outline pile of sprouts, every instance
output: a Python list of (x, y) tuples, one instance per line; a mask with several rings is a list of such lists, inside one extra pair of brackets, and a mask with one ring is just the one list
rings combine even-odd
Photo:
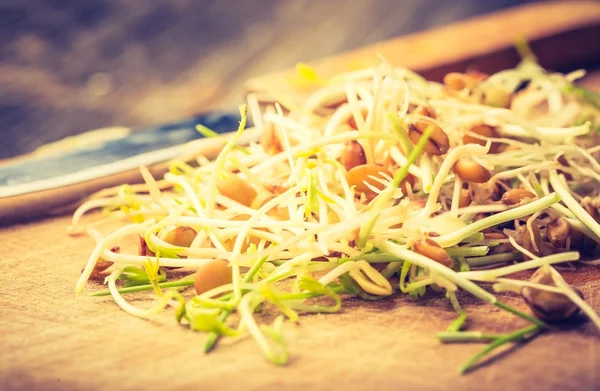
[[(288, 350), (283, 334), (284, 319), (295, 321), (301, 314), (338, 312), (348, 297), (379, 301), (401, 293), (421, 300), (433, 295), (445, 295), (458, 318), (436, 337), (443, 342), (482, 341), (487, 347), (461, 367), (461, 373), (469, 370), (491, 351), (504, 344), (525, 339), (549, 329), (548, 324), (584, 316), (600, 328), (600, 319), (578, 291), (564, 281), (557, 269), (599, 264), (600, 230), (599, 95), (574, 84), (586, 72), (552, 73), (541, 68), (529, 52), (518, 67), (490, 75), (473, 71), (447, 74), (443, 83), (429, 82), (410, 70), (393, 66), (382, 59), (378, 66), (341, 74), (325, 81), (306, 65), (298, 66), (298, 78), (313, 88), (309, 97), (270, 90), (268, 101), (258, 94), (249, 94), (247, 105), (242, 106), (239, 129), (228, 137), (225, 146), (214, 161), (198, 155), (192, 161), (174, 160), (163, 178), (156, 180), (144, 166), (140, 168), (145, 183), (106, 189), (84, 202), (74, 214), (71, 233), (88, 233), (97, 243), (75, 287), (80, 294), (89, 280), (104, 281), (109, 290), (92, 293), (96, 296), (112, 295), (117, 305), (133, 316), (147, 319), (173, 306), (177, 322), (183, 327), (207, 334), (204, 351), (211, 351), (221, 337), (251, 336), (269, 361), (278, 365), (288, 362)], [(461, 307), (457, 293), (461, 290), (527, 321), (526, 327), (502, 335), (464, 329), (468, 315)], [(506, 304), (494, 294), (503, 291), (517, 292), (531, 309), (525, 313)], [(248, 145), (238, 145), (249, 115), (261, 137)], [(130, 222), (107, 236), (100, 235), (97, 226), (116, 219)], [(137, 254), (123, 254), (119, 243), (130, 236), (140, 241)], [(127, 301), (127, 294), (145, 292), (149, 303), (143, 308)], [(101, 207), (104, 217), (84, 225), (82, 215)], [(536, 271), (529, 280), (510, 278), (515, 272)], [(197, 130), (206, 137), (218, 136), (201, 125)], [(272, 314), (268, 322), (256, 312)]]

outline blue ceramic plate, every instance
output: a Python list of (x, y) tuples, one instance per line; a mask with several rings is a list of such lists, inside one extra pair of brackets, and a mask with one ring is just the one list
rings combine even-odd
[[(0, 219), (17, 216), (23, 216), (72, 202), (106, 186), (118, 184), (119, 180), (131, 180), (120, 174), (134, 170), (143, 165), (152, 166), (179, 157), (187, 152), (207, 149), (209, 144), (214, 152), (222, 143), (219, 139), (217, 144), (205, 138), (196, 130), (196, 125), (202, 125), (224, 136), (237, 129), (240, 118), (238, 112), (211, 112), (178, 122), (134, 130), (126, 128), (109, 128), (92, 131), (46, 146), (31, 154), (0, 165)], [(254, 137), (251, 131), (247, 131), (241, 142), (247, 142)]]

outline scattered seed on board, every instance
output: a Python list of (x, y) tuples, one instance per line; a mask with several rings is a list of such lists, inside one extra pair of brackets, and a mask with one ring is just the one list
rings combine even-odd
[[(571, 301), (568, 297), (561, 293), (547, 291), (531, 287), (523, 287), (521, 293), (525, 301), (537, 318), (546, 322), (558, 322), (567, 320), (577, 315), (579, 311), (579, 307)], [(534, 283), (553, 286), (555, 285), (552, 278), (550, 269), (545, 267), (541, 267), (531, 276), (530, 281)], [(580, 291), (574, 288), (575, 292), (582, 298), (584, 297)]]

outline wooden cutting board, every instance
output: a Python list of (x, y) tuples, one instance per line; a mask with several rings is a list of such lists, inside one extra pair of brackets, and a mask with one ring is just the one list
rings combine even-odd
[[(302, 389), (331, 390), (335, 389), (466, 390), (573, 390), (587, 391), (600, 390), (600, 339), (589, 323), (540, 336), (527, 345), (496, 357), (491, 363), (466, 376), (457, 375), (457, 367), (483, 346), (478, 344), (441, 345), (433, 336), (454, 318), (453, 310), (442, 300), (434, 298), (416, 302), (406, 298), (396, 298), (375, 303), (347, 300), (339, 314), (304, 316), (299, 325), (287, 324), (286, 335), (292, 357), (288, 366), (281, 368), (268, 364), (251, 338), (223, 343), (207, 357), (201, 352), (204, 336), (178, 327), (171, 316), (160, 316), (150, 322), (134, 318), (121, 311), (110, 298), (93, 298), (86, 295), (74, 296), (74, 285), (82, 266), (94, 247), (91, 238), (66, 236), (69, 216), (0, 228), (0, 390), (154, 389), (257, 390)], [(410, 66), (436, 78), (441, 71), (476, 63), (488, 70), (511, 65), (516, 59), (509, 49), (513, 36), (523, 34), (533, 39), (535, 47), (541, 45), (571, 56), (541, 56), (546, 65), (565, 68), (600, 55), (598, 34), (589, 36), (600, 27), (600, 4), (589, 2), (565, 2), (556, 4), (535, 4), (432, 31), (398, 39), (317, 63), (317, 69), (325, 75), (344, 68), (346, 63), (372, 61), (372, 53), (380, 52), (395, 64)], [(469, 328), (497, 332), (512, 330), (523, 325), (521, 321), (494, 308), (481, 304), (463, 295), (470, 318)], [(566, 274), (566, 278), (581, 290), (594, 309), (600, 311), (600, 274), (597, 269), (585, 268)], [(281, 83), (284, 73), (249, 82), (250, 88), (259, 89), (271, 82)], [(508, 304), (524, 308), (519, 298), (507, 296)], [(576, 37), (583, 32), (587, 33), (585, 42)], [(92, 285), (88, 291), (102, 289)], [(576, 43), (584, 47), (574, 51)]]

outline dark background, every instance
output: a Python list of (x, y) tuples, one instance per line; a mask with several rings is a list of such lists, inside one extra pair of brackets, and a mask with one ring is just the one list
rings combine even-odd
[(272, 0), (168, 0), (0, 0), (0, 149), (0, 159), (28, 152), (43, 144), (91, 129), (114, 125), (137, 126), (170, 121), (217, 106), (233, 107), (242, 100), (241, 85), (247, 78), (292, 66), (299, 61), (307, 61), (392, 37), (417, 31), (525, 2), (517, 0)]

